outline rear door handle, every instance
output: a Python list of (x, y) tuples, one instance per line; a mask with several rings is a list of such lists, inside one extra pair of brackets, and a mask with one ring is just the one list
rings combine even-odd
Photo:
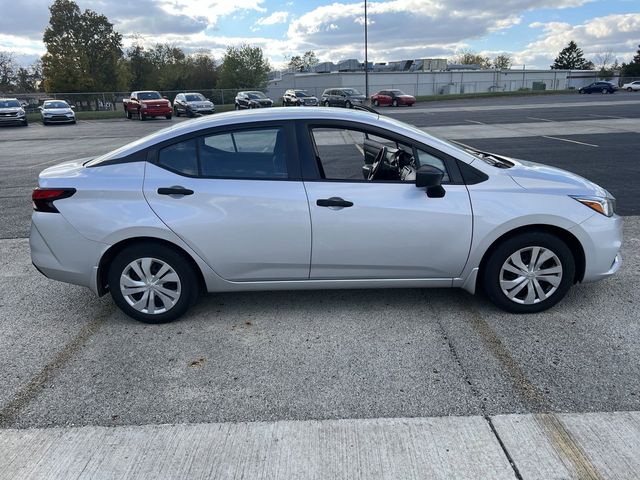
[(179, 186), (172, 187), (164, 187), (158, 188), (157, 193), (161, 195), (192, 195), (195, 191)]
[(317, 205), (323, 207), (352, 207), (354, 203), (343, 199), (339, 197), (332, 197), (327, 199), (318, 199), (316, 202)]

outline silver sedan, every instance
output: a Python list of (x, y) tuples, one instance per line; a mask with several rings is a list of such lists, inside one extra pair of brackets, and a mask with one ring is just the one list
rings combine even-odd
[(149, 323), (169, 322), (183, 314), (203, 292), (291, 289), (434, 287), (460, 287), (472, 293), (481, 288), (497, 306), (515, 313), (539, 312), (558, 303), (574, 283), (602, 280), (619, 270), (623, 220), (614, 213), (615, 201), (606, 190), (581, 177), (562, 170), (479, 151), (437, 139), (411, 126), (371, 112), (315, 108), (275, 109), (224, 113), (167, 128), (99, 157), (68, 162), (43, 170), (33, 194), (34, 208), (30, 241), (33, 264), (47, 277), (88, 287), (99, 296), (109, 292), (119, 307), (132, 318)]

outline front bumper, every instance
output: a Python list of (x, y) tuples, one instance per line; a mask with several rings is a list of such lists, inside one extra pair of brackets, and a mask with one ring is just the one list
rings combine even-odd
[(623, 239), (623, 218), (616, 215), (610, 218), (596, 213), (588, 219), (569, 230), (579, 239), (583, 247), (585, 256), (585, 270), (583, 282), (592, 282), (604, 279), (616, 273), (621, 268), (622, 258), (620, 252)]
[(27, 120), (26, 116), (18, 117), (20, 116), (6, 116), (0, 115), (0, 125), (13, 125), (22, 124), (27, 122)]
[(57, 116), (53, 116), (47, 117), (43, 116), (42, 119), (43, 122), (52, 123), (72, 123), (76, 121), (75, 116), (71, 117), (69, 117), (61, 115), (55, 115)]

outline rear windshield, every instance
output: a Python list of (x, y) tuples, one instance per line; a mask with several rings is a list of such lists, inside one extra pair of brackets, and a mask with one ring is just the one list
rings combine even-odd
[(20, 107), (20, 103), (16, 100), (0, 100), (0, 108)]
[(157, 92), (139, 92), (137, 96), (139, 97), (137, 98), (143, 100), (162, 99), (161, 95)]
[(202, 101), (206, 100), (204, 96), (200, 94), (190, 94), (192, 95), (187, 95), (185, 96), (187, 101)]
[(69, 106), (66, 102), (62, 101), (49, 101), (51, 102), (46, 102), (43, 104), (43, 108), (46, 109), (54, 109), (65, 108), (69, 108)]

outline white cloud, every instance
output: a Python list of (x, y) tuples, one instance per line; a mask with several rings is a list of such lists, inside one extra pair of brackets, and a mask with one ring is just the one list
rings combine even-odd
[(289, 12), (283, 11), (276, 11), (266, 17), (261, 18), (256, 21), (256, 25), (262, 25), (262, 26), (279, 24), (286, 23), (289, 16)]
[(619, 62), (629, 61), (637, 48), (640, 37), (640, 13), (633, 13), (629, 14), (616, 14), (595, 18), (578, 25), (572, 25), (562, 22), (536, 22), (529, 25), (533, 29), (542, 29), (542, 34), (537, 41), (529, 43), (523, 51), (514, 55), (516, 63), (534, 65), (543, 68), (547, 68), (560, 51), (573, 39), (583, 51), (586, 58), (591, 58), (595, 55), (610, 51), (617, 57)]

